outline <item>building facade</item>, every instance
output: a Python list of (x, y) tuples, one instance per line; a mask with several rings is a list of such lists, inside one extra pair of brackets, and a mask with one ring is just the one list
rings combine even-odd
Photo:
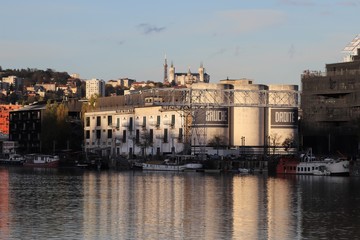
[(304, 148), (311, 147), (316, 154), (335, 154), (340, 152), (345, 155), (354, 155), (359, 153), (360, 119), (360, 38), (356, 37), (346, 48), (349, 55), (343, 59), (347, 61), (336, 63), (326, 64), (326, 72), (305, 70), (301, 77), (302, 86), (301, 105), (302, 112), (301, 127), (301, 137)]
[(183, 151), (184, 147), (183, 142), (183, 118), (179, 112), (163, 109), (159, 106), (144, 106), (139, 108), (131, 107), (114, 110), (97, 112), (89, 112), (85, 114), (85, 123), (84, 127), (85, 145), (86, 150), (92, 152), (100, 151), (102, 155), (113, 156), (126, 155), (124, 156), (141, 155), (158, 155), (174, 153)]
[(96, 79), (91, 79), (86, 81), (86, 98), (89, 99), (94, 95), (98, 95), (100, 97), (104, 97), (105, 95), (105, 82), (104, 80)]
[[(70, 148), (73, 150), (81, 150), (81, 142), (83, 138), (83, 131), (81, 121), (81, 110), (82, 102), (72, 99), (68, 99), (67, 101), (63, 102), (67, 109), (67, 115), (65, 120), (69, 129), (62, 128), (63, 132), (57, 128), (57, 119), (53, 120), (48, 118), (47, 121), (44, 121), (46, 112), (47, 105), (43, 102), (39, 102), (35, 104), (25, 106), (16, 110), (10, 111), (9, 116), (10, 121), (9, 128), (9, 141), (17, 142), (19, 152), (24, 153), (41, 153), (46, 150), (53, 152), (56, 150)], [(70, 133), (65, 138), (62, 138), (64, 132)]]
[(298, 111), (298, 87), (294, 85), (254, 85), (251, 80), (221, 80), (219, 84), (201, 83), (193, 83), (190, 89), (154, 89), (137, 94), (103, 98), (99, 98), (95, 110), (85, 113), (84, 124), (84, 139), (86, 151), (99, 151), (103, 155), (124, 156), (139, 155), (190, 154), (200, 154), (210, 152), (216, 145), (209, 146), (215, 137), (220, 138), (225, 147), (245, 150), (249, 154), (263, 154), (270, 146), (274, 148), (281, 148), (284, 141), (289, 138), (294, 142), (298, 135), (297, 119)]
[(0, 107), (0, 133), (6, 135), (10, 134), (9, 133), (9, 112), (14, 110), (19, 109), (23, 106), (22, 105), (14, 104), (16, 105), (10, 104), (1, 104)]

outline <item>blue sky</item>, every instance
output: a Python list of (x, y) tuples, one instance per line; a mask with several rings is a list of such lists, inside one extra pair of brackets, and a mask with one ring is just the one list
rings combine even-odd
[(248, 78), (259, 84), (296, 84), (300, 86), (300, 76), (303, 70), (325, 70), (325, 64), (343, 61), (342, 49), (360, 32), (358, 27), (360, 4), (360, 0), (205, 0), (184, 0), (178, 1), (150, 0), (105, 0), (101, 1), (81, 0), (2, 0), (0, 4), (1, 8), (0, 21), (0, 67), (5, 68), (32, 68), (45, 69), (49, 68), (70, 73), (79, 73), (82, 79), (98, 78), (106, 80), (128, 77), (140, 81), (163, 81), (163, 66), (165, 53), (169, 64), (173, 62), (177, 72), (187, 72), (189, 68), (195, 73), (202, 62), (211, 78), (210, 82), (215, 82), (228, 77), (232, 79)]

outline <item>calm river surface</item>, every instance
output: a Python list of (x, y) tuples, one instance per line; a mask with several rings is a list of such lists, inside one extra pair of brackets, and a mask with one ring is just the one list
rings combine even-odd
[(34, 169), (11, 167), (0, 167), (0, 239), (197, 239), (360, 239), (360, 178), (319, 176), (269, 177), (265, 175), (212, 174), (187, 172), (180, 173), (129, 171), (120, 172), (112, 171), (107, 172)]

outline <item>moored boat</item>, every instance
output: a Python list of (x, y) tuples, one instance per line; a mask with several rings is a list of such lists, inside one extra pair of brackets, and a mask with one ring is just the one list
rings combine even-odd
[(59, 163), (59, 156), (55, 155), (41, 154), (28, 154), (26, 155), (25, 156), (25, 161), (23, 165), (27, 167), (39, 167), (50, 168), (54, 168), (58, 167)]
[(188, 163), (184, 165), (185, 169), (194, 170), (202, 169), (203, 168), (203, 164), (199, 163)]
[(349, 161), (341, 159), (335, 160), (333, 159), (329, 160), (313, 160), (315, 159), (308, 160), (300, 159), (293, 157), (282, 157), (279, 161), (276, 168), (276, 174), (294, 174), (317, 175), (345, 175), (345, 176), (349, 175)]
[(150, 163), (152, 162), (147, 163), (143, 163), (142, 165), (142, 169), (145, 170), (163, 171), (183, 171), (186, 169), (185, 165), (171, 164), (165, 161), (161, 163)]
[(327, 170), (325, 166), (320, 166), (319, 169), (313, 171), (313, 175), (320, 176), (327, 176), (331, 174), (331, 172)]
[(142, 163), (142, 169), (145, 170), (167, 171), (183, 171), (187, 170), (192, 171), (197, 171), (201, 169), (203, 169), (203, 164), (198, 161), (193, 157), (195, 156), (187, 155), (177, 155), (175, 156), (169, 156), (168, 158), (161, 162), (162, 161), (148, 162)]
[(238, 168), (238, 172), (241, 173), (242, 173), (246, 174), (251, 172), (251, 170), (247, 168)]
[(23, 156), (19, 154), (10, 154), (7, 156), (3, 156), (5, 157), (0, 158), (0, 164), (9, 165), (23, 165), (23, 164), (25, 160)]

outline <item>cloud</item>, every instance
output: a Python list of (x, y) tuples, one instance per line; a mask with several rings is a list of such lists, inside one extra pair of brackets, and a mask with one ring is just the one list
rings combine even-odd
[(125, 40), (121, 40), (116, 43), (119, 45), (123, 45), (125, 42)]
[(279, 24), (285, 21), (286, 16), (283, 12), (274, 10), (266, 10), (257, 9), (253, 10), (238, 10), (224, 11), (219, 13), (219, 14), (223, 21), (221, 21), (222, 26), (219, 28), (223, 30), (238, 33), (242, 33), (257, 30)]
[(337, 2), (338, 5), (352, 7), (360, 6), (360, 1), (341, 1)]
[(315, 2), (310, 0), (280, 0), (278, 1), (282, 4), (296, 6), (314, 6), (315, 4)]
[(226, 48), (222, 48), (217, 51), (211, 54), (210, 57), (219, 56), (217, 55), (222, 55), (228, 50)]
[(146, 35), (154, 33), (158, 33), (163, 31), (167, 28), (163, 27), (158, 27), (150, 24), (144, 23), (137, 25), (137, 28), (140, 29), (141, 32)]

